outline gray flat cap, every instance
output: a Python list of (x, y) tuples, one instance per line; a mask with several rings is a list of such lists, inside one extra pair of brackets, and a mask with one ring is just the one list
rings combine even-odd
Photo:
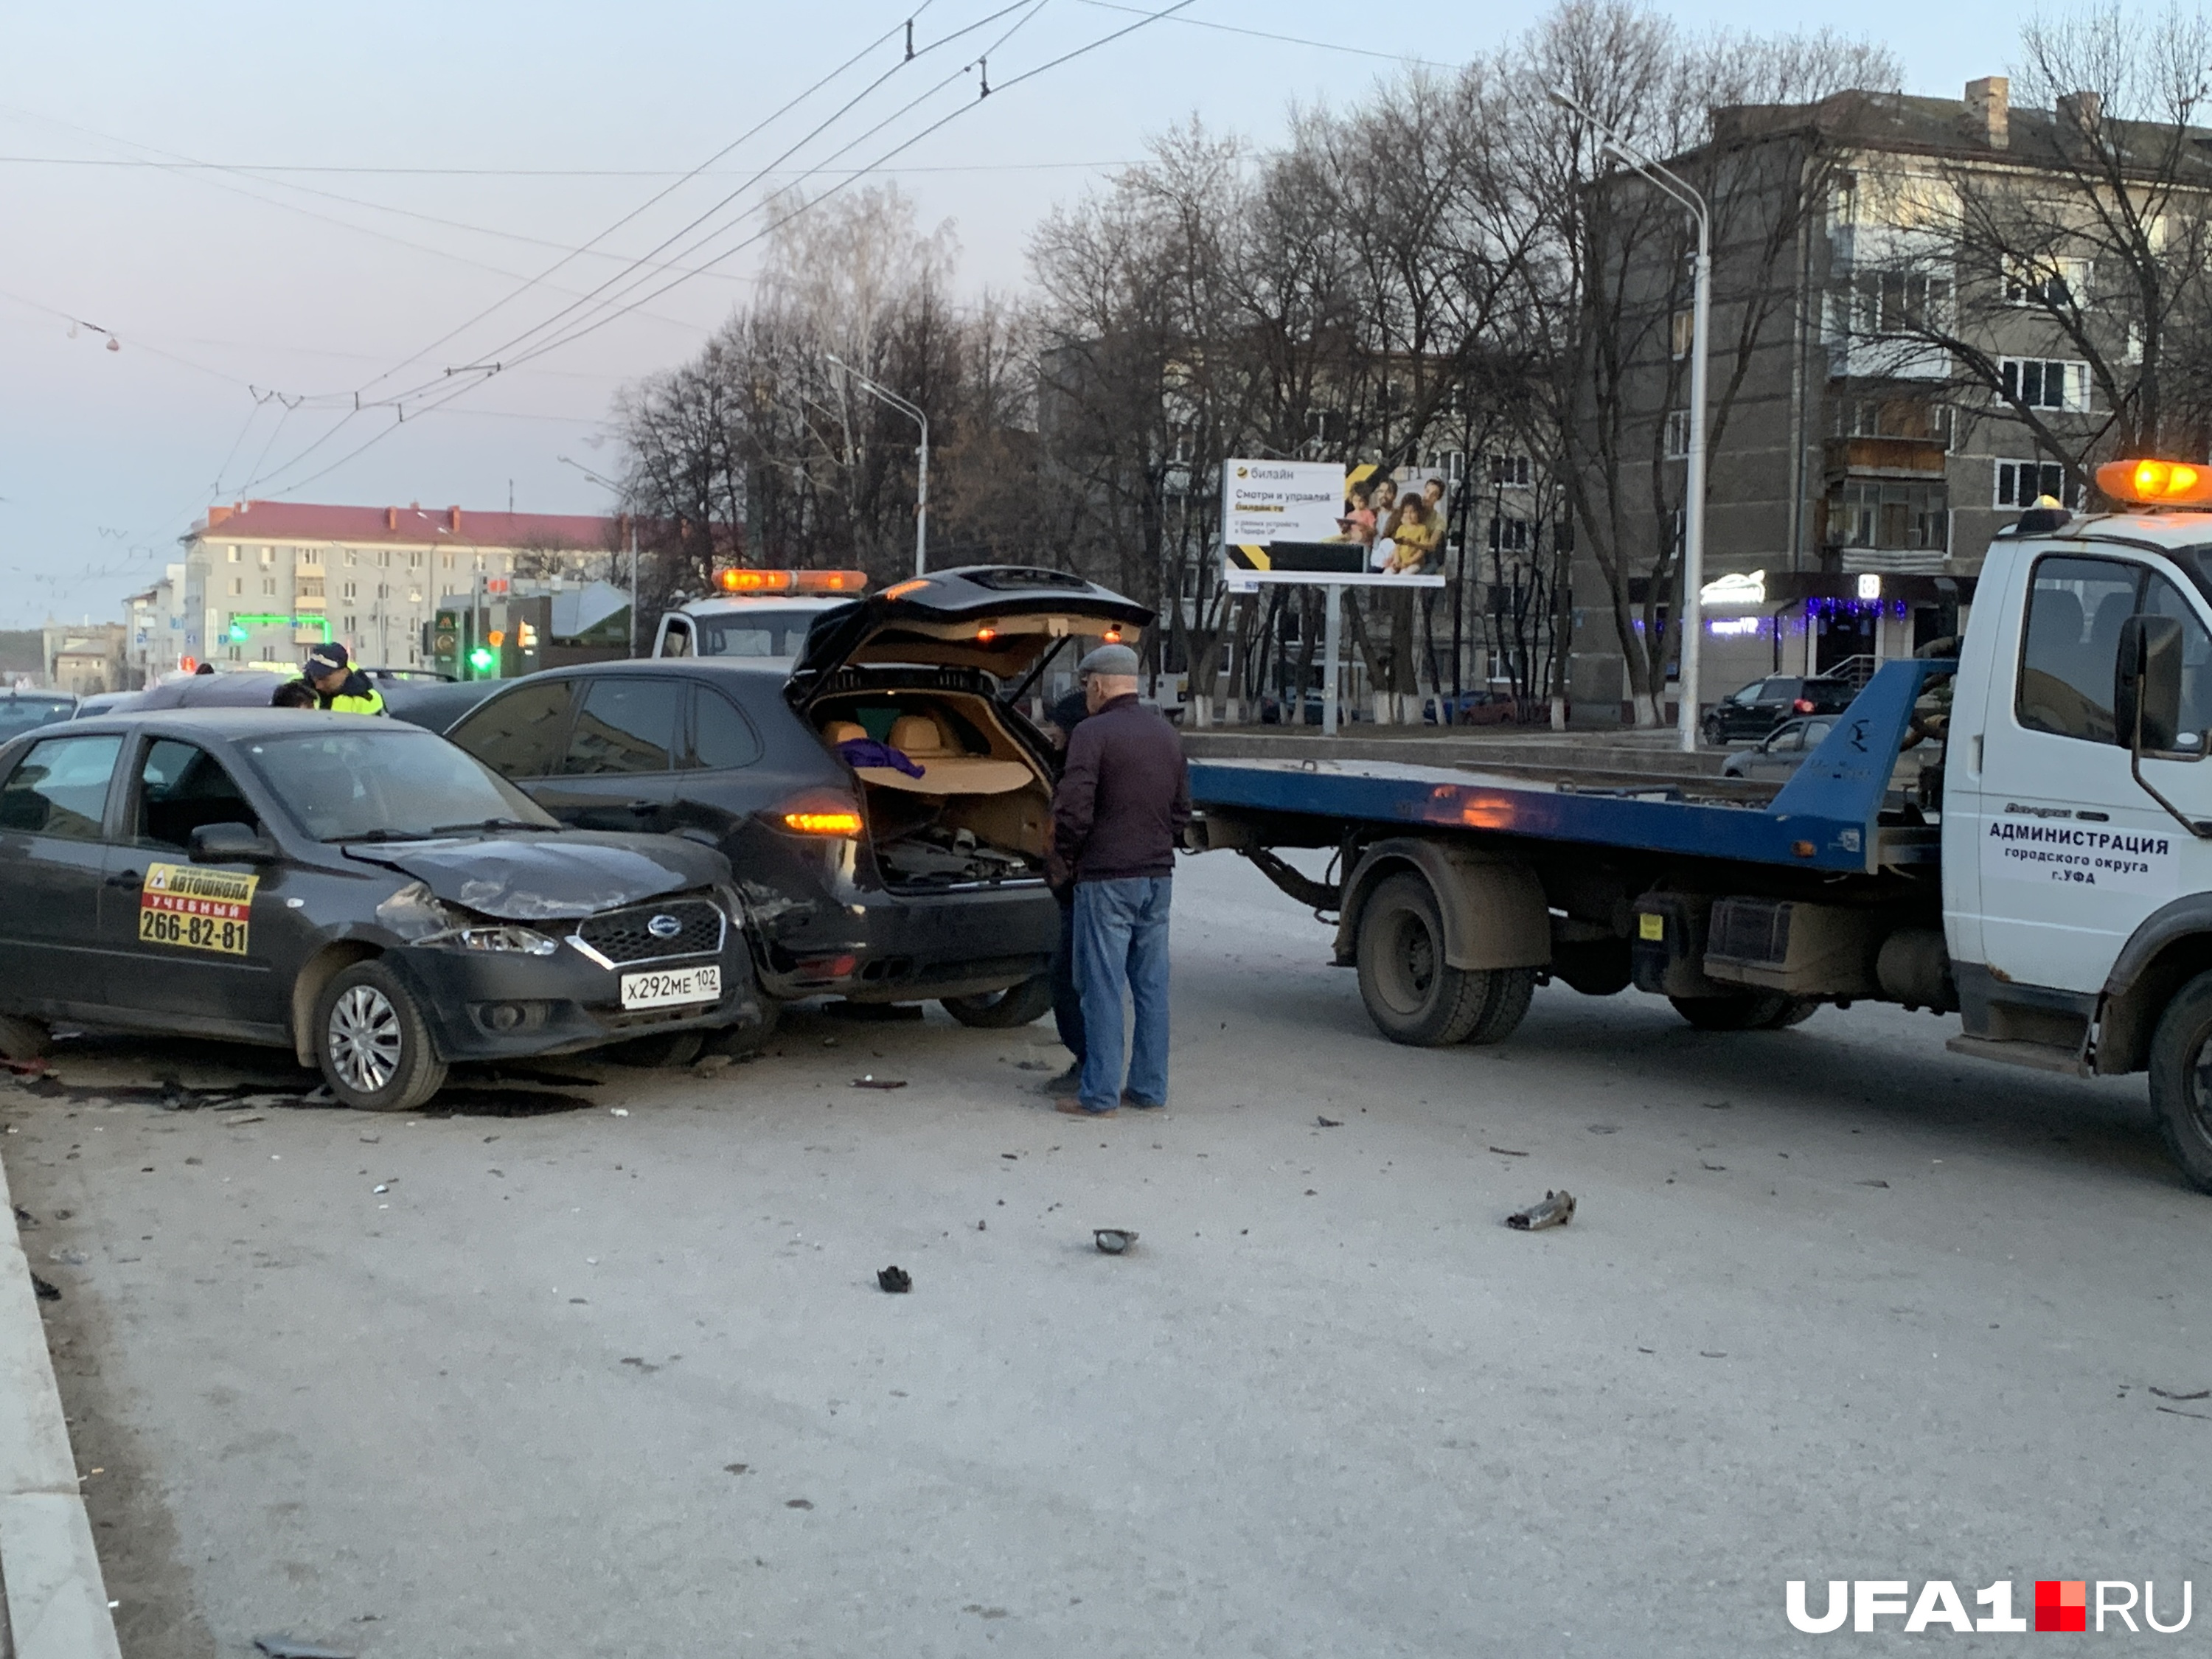
[(1139, 674), (1139, 662), (1137, 653), (1127, 645), (1113, 643), (1100, 646), (1081, 659), (1078, 670), (1079, 677), (1085, 678), (1097, 675), (1113, 677), (1134, 678)]

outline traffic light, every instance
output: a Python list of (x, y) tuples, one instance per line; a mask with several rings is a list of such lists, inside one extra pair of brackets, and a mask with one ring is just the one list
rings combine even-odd
[(487, 646), (479, 646), (471, 651), (468, 657), (471, 678), (482, 678), (489, 675), (495, 663), (495, 653)]
[(453, 609), (440, 609), (436, 613), (431, 629), (430, 653), (435, 669), (457, 678), (461, 678), (464, 651), (465, 617), (461, 612)]

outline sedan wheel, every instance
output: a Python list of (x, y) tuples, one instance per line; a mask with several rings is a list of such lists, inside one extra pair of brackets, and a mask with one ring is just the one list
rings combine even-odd
[(355, 963), (333, 977), (317, 1002), (318, 1054), (326, 1083), (341, 1103), (360, 1110), (412, 1111), (433, 1097), (446, 1079), (447, 1066), (434, 1055), (426, 1024), (409, 990), (388, 968), (374, 960)]

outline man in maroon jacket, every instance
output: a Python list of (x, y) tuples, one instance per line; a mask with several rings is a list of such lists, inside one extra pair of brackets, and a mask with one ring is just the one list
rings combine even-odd
[[(1156, 1109), (1166, 1103), (1169, 1041), (1169, 919), (1174, 856), (1189, 814), (1188, 777), (1178, 736), (1163, 715), (1138, 703), (1138, 658), (1127, 646), (1109, 643), (1089, 653), (1079, 665), (1090, 714), (1071, 736), (1055, 799), (1050, 872), (1055, 885), (1074, 883), (1074, 951), (1085, 1040), (1078, 1096), (1059, 1100), (1056, 1109), (1071, 1115), (1108, 1115), (1121, 1104)], [(1124, 1090), (1122, 1018), (1125, 987), (1134, 1009), (1133, 1044)]]

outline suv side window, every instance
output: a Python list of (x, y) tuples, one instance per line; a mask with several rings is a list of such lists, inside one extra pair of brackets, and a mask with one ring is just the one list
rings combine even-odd
[(761, 757), (762, 745), (749, 720), (731, 701), (706, 685), (694, 686), (691, 740), (684, 763), (688, 769), (732, 769), (751, 765)]
[(258, 817), (222, 763), (197, 745), (173, 739), (159, 739), (150, 745), (138, 771), (135, 839), (186, 849), (193, 830), (209, 823), (239, 823), (260, 830)]
[(2033, 571), (2016, 696), (2018, 721), (2024, 728), (2106, 744), (2118, 741), (2112, 708), (2119, 635), (2125, 620), (2134, 613), (2141, 567), (2113, 560), (2060, 556), (2040, 559)]
[(75, 841), (94, 842), (101, 839), (106, 802), (123, 740), (119, 734), (50, 738), (33, 744), (0, 787), (0, 828)]
[(672, 769), (678, 744), (678, 732), (684, 687), (681, 681), (635, 678), (590, 678), (560, 772), (566, 775), (661, 773)]
[(447, 734), (450, 738), (502, 776), (511, 779), (546, 777), (559, 772), (574, 696), (574, 680), (561, 678), (520, 687), (510, 693), (497, 695), (459, 721)]

